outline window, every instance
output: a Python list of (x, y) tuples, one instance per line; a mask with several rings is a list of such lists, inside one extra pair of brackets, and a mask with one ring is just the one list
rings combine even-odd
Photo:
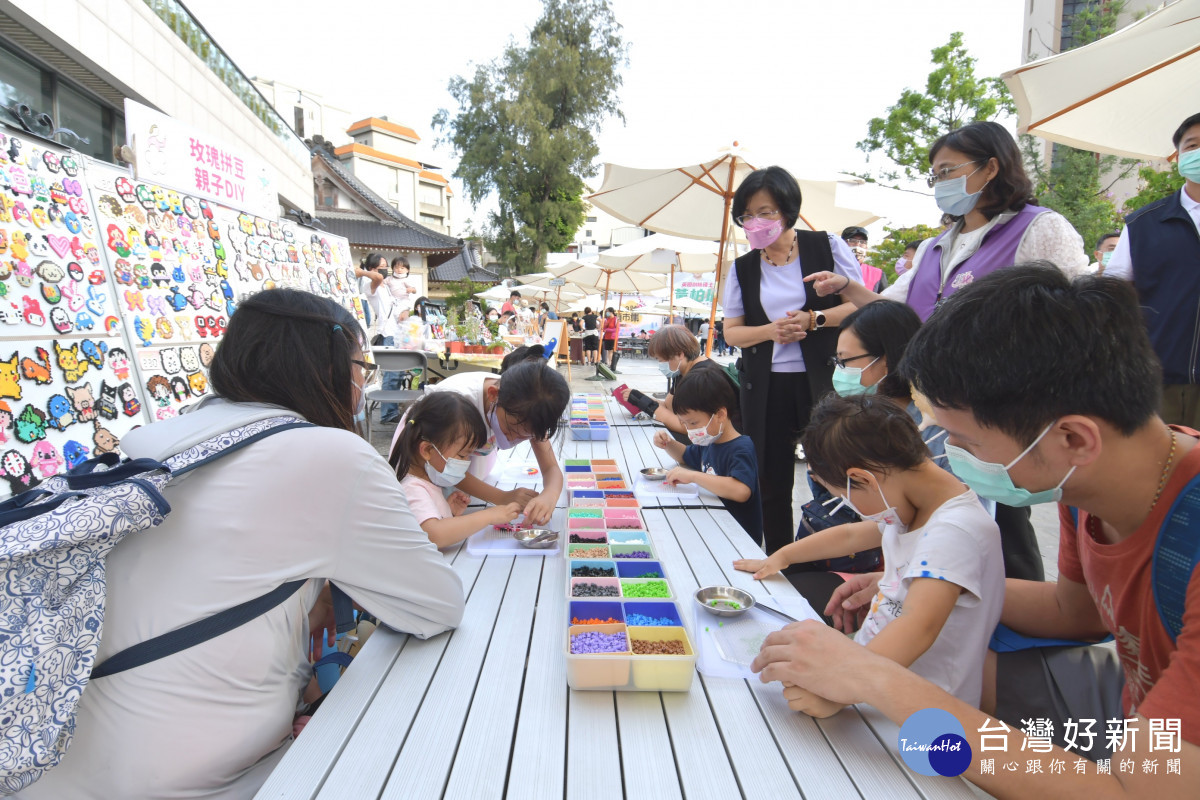
[(587, 216), (586, 218), (586, 222), (590, 223), (594, 223), (598, 220), (596, 216)]
[(8, 107), (23, 103), (38, 112), (50, 112), (52, 105), (52, 92), (50, 83), (43, 74), (41, 70), (6, 50), (0, 48), (0, 105)]
[(294, 105), (294, 130), (299, 137), (304, 138), (304, 111), (303, 107), (299, 105)]
[(58, 112), (54, 117), (57, 125), (72, 131), (89, 142), (85, 145), (82, 141), (74, 140), (70, 137), (61, 137), (64, 143), (98, 159), (111, 162), (113, 158), (113, 144), (110, 111), (71, 87), (61, 84), (58, 88)]
[(586, 229), (585, 231), (585, 235), (586, 237), (590, 237), (594, 234), (593, 233), (591, 229)]
[(421, 214), (419, 218), (422, 224), (440, 228), (443, 224), (442, 218), (427, 214)]
[(422, 183), (420, 186), (420, 202), (431, 205), (442, 206), (441, 188), (432, 186)]

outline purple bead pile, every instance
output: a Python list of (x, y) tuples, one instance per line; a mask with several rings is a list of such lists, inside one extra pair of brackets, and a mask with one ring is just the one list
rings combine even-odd
[(654, 617), (638, 613), (627, 613), (627, 624), (633, 626), (674, 626), (679, 624), (675, 620), (669, 617)]
[(652, 557), (650, 551), (637, 550), (622, 555), (623, 558), (648, 559)]
[(627, 652), (629, 648), (626, 633), (622, 632), (615, 633), (585, 632), (571, 637), (571, 654), (588, 654), (622, 652)]

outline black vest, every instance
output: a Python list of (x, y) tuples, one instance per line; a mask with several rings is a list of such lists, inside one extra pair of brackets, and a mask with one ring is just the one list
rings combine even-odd
[[(768, 341), (743, 348), (738, 363), (741, 413), (747, 429), (743, 431), (756, 443), (765, 441), (767, 430), (766, 409), (774, 342)], [(836, 351), (838, 327), (827, 327), (810, 333), (800, 341), (810, 391), (814, 403), (832, 388), (832, 368), (828, 362)], [(762, 271), (761, 250), (753, 250), (735, 260), (734, 267), (742, 294), (745, 325), (760, 326), (771, 322), (763, 308), (760, 297)], [(798, 252), (802, 274), (806, 277), (820, 271), (834, 271), (834, 263), (828, 233), (796, 230)], [(810, 286), (806, 286), (803, 310), (822, 311), (841, 305), (843, 301), (838, 294), (820, 298)]]

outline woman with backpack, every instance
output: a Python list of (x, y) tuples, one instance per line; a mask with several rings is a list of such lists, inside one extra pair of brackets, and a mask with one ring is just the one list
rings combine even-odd
[(126, 671), (91, 679), (78, 705), (73, 742), (59, 764), (18, 795), (23, 798), (252, 797), (279, 762), (293, 737), (293, 721), (312, 675), (309, 656), (333, 626), (327, 579), (387, 626), (425, 639), (458, 625), (465, 605), (461, 582), (411, 515), (403, 490), (383, 457), (356, 433), (365, 407), (363, 387), (370, 370), (355, 319), (336, 302), (301, 291), (278, 289), (257, 293), (239, 304), (210, 368), (213, 393), (176, 418), (132, 431), (120, 443), (128, 456), (162, 461), (218, 436), (237, 440), (248, 428), (282, 416), (307, 421), (245, 446), (168, 483), (161, 494), (171, 507), (163, 523), (122, 540), (107, 557), (107, 604), (97, 665), (119, 651), (260, 597), (288, 582), (305, 580), (299, 590), (274, 607), (222, 635)]

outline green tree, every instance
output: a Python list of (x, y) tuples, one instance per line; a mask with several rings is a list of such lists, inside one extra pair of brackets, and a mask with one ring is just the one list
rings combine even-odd
[(1185, 180), (1174, 167), (1161, 171), (1149, 166), (1144, 166), (1139, 169), (1138, 173), (1142, 183), (1140, 191), (1127, 199), (1124, 212), (1128, 214), (1150, 203), (1177, 192), (1183, 187)]
[(485, 237), (488, 249), (517, 274), (540, 270), (548, 253), (565, 249), (584, 220), (584, 179), (595, 174), (598, 151), (594, 135), (608, 116), (622, 117), (616, 95), (622, 81), (619, 69), (627, 62), (626, 49), (608, 0), (543, 0), (543, 12), (523, 46), (511, 41), (500, 58), (477, 67), (473, 78), (454, 77), (448, 86), (459, 107), (455, 115), (442, 108), (432, 122), (461, 159), (454, 175), (462, 180), (473, 205), (494, 194), (498, 209), (490, 212)]
[(934, 68), (928, 76), (924, 93), (905, 88), (896, 104), (888, 108), (885, 116), (869, 120), (867, 137), (856, 144), (859, 149), (869, 154), (880, 151), (897, 166), (897, 170), (880, 170), (880, 177), (894, 181), (902, 175), (913, 180), (928, 170), (928, 149), (942, 135), (972, 122), (992, 119), (1000, 115), (1015, 113), (1015, 107), (1004, 83), (999, 78), (975, 76), (975, 58), (970, 56), (963, 42), (963, 34), (955, 31), (947, 44), (931, 51)]
[(888, 277), (889, 283), (894, 283), (897, 277), (895, 270), (896, 261), (904, 254), (907, 243), (935, 237), (940, 234), (942, 230), (922, 224), (916, 226), (901, 228), (885, 227), (885, 237), (869, 251), (867, 263), (883, 270)]

